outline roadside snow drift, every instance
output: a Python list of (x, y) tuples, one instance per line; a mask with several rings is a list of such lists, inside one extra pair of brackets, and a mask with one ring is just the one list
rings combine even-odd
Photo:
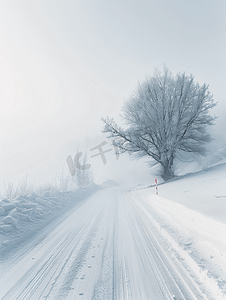
[(102, 187), (92, 184), (89, 187), (68, 192), (46, 191), (40, 195), (33, 193), (27, 196), (20, 196), (12, 200), (4, 199), (0, 200), (0, 254), (6, 253), (18, 244), (32, 236), (42, 228), (50, 223), (54, 219), (74, 206), (79, 205), (80, 201), (92, 194)]

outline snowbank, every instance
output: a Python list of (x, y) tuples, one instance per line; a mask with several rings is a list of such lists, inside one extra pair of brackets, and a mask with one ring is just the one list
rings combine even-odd
[(173, 257), (189, 272), (191, 276), (196, 278), (198, 285), (204, 283), (214, 296), (214, 299), (226, 299), (226, 194), (225, 190), (226, 178), (226, 163), (197, 173), (185, 176), (177, 180), (166, 183), (159, 186), (159, 195), (155, 195), (155, 191), (154, 187), (148, 188), (133, 189), (132, 193), (135, 199), (139, 199), (139, 203), (142, 204), (145, 212), (151, 219), (154, 226), (159, 233), (159, 237), (170, 251)]
[(86, 188), (78, 189), (74, 191), (66, 192), (49, 191), (43, 192), (40, 195), (33, 193), (27, 196), (20, 196), (12, 200), (6, 199), (2, 199), (0, 202), (0, 252), (2, 255), (10, 250), (33, 235), (59, 216), (61, 214), (71, 209), (76, 205), (79, 205), (80, 202), (101, 188), (103, 188), (94, 184), (92, 184)]

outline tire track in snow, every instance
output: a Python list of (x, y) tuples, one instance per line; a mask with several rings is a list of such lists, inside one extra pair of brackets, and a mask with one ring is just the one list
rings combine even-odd
[(115, 212), (114, 235), (114, 244), (113, 248), (114, 252), (114, 276), (113, 295), (113, 299), (120, 299), (131, 300), (132, 296), (130, 284), (128, 275), (125, 250), (123, 230), (123, 221), (122, 223), (123, 216), (121, 208), (121, 198), (120, 200), (118, 196), (116, 199), (116, 203), (117, 211)]
[(30, 253), (34, 250), (37, 250), (37, 246), (40, 246), (43, 242), (48, 236), (51, 231), (58, 226), (61, 226), (65, 219), (70, 216), (73, 212), (77, 210), (86, 203), (89, 199), (90, 198), (86, 198), (79, 202), (76, 202), (74, 206), (71, 210), (67, 211), (62, 215), (53, 221), (52, 223), (48, 224), (47, 228), (43, 228), (40, 233), (35, 233), (36, 238), (34, 240), (30, 241), (22, 241), (22, 243), (18, 245), (18, 248), (14, 249), (11, 254), (11, 258), (8, 262), (4, 254), (1, 253), (0, 262), (4, 261), (4, 265), (3, 263), (0, 270), (0, 278), (11, 269), (11, 267), (15, 265), (15, 263), (18, 263), (26, 254)]
[[(130, 232), (130, 244), (133, 245), (134, 250), (128, 262), (129, 266), (129, 275), (133, 282), (132, 286), (133, 288), (132, 292), (134, 297), (133, 299), (149, 299), (155, 295), (155, 299), (172, 299), (173, 292), (171, 294), (163, 282), (157, 264), (158, 261), (155, 261), (152, 254), (152, 249), (147, 247), (146, 241), (149, 237), (145, 236), (140, 227), (139, 220), (137, 213), (133, 210), (131, 205), (125, 197), (125, 201), (123, 207), (128, 226), (125, 230), (126, 232)], [(136, 277), (140, 279), (138, 284), (135, 284)], [(138, 276), (134, 276), (134, 272)], [(129, 249), (127, 251), (129, 254)], [(133, 262), (131, 265), (131, 260)]]
[[(51, 281), (56, 272), (59, 272), (59, 266), (61, 266), (61, 262), (65, 262), (64, 267), (70, 257), (75, 249), (80, 246), (80, 240), (83, 240), (86, 235), (91, 232), (91, 236), (93, 239), (93, 232), (91, 228), (93, 221), (99, 213), (98, 209), (94, 209), (91, 213), (87, 219), (84, 219), (84, 223), (78, 224), (79, 226), (73, 230), (70, 231), (68, 236), (65, 237), (64, 231), (59, 235), (56, 231), (50, 239), (49, 248), (50, 249), (46, 250), (46, 246), (43, 254), (42, 252), (39, 258), (16, 283), (5, 295), (1, 300), (16, 299), (31, 299), (42, 284), (44, 282), (46, 282), (46, 277), (49, 277), (48, 284), (45, 283), (43, 289), (46, 290), (48, 285), (51, 285), (52, 288), (56, 282), (52, 283)], [(62, 222), (60, 229), (68, 225), (73, 217), (72, 214), (66, 222)], [(73, 237), (78, 241), (75, 246), (74, 244)], [(39, 296), (35, 296), (35, 300), (39, 298)], [(41, 298), (43, 294), (42, 291), (38, 291), (41, 293)], [(82, 244), (86, 245), (86, 241)], [(52, 237), (53, 241), (50, 241)], [(18, 289), (20, 291), (18, 294)]]
[(170, 283), (168, 286), (170, 287), (171, 293), (175, 295), (176, 299), (186, 299), (184, 300), (193, 299), (207, 299), (205, 295), (201, 294), (199, 290), (196, 287), (191, 280), (187, 275), (181, 268), (178, 269), (179, 265), (175, 266), (170, 257), (159, 242), (158, 237), (155, 236), (155, 232), (153, 229), (150, 218), (148, 218), (141, 208), (140, 204), (134, 199), (131, 196), (127, 195), (130, 199), (132, 205), (140, 217), (137, 219), (140, 225), (140, 227), (146, 236), (147, 237), (146, 241), (149, 248), (153, 248), (155, 249), (152, 253), (154, 257), (154, 261), (162, 262), (158, 264), (158, 268), (163, 270), (167, 270), (169, 272), (160, 272), (163, 276), (163, 280)]
[[(159, 300), (185, 300), (205, 299), (190, 284), (186, 277), (182, 278), (181, 270), (174, 266), (163, 246), (159, 243), (157, 235), (154, 230), (150, 219), (145, 213), (139, 202), (127, 193), (123, 193), (121, 188), (103, 190), (97, 193), (64, 220), (56, 225), (57, 227), (46, 232), (46, 238), (41, 240), (43, 244), (35, 246), (35, 242), (31, 242), (31, 253), (28, 252), (30, 246), (27, 245), (26, 253), (4, 279), (11, 278), (12, 272), (22, 270), (21, 276), (17, 276), (12, 285), (4, 295), (2, 300), (52, 299), (111, 300), (148, 300), (152, 299)], [(24, 272), (22, 263), (29, 259), (29, 263)], [(40, 237), (35, 240), (40, 241)]]
[[(52, 298), (51, 294), (55, 286), (59, 285), (59, 281), (64, 282), (60, 284), (60, 289), (58, 293), (57, 294), (55, 299), (67, 299), (69, 293), (76, 276), (78, 275), (80, 269), (85, 262), (86, 260), (86, 255), (90, 248), (92, 244), (90, 243), (93, 241), (97, 227), (97, 226), (96, 222), (91, 229), (89, 228), (88, 234), (81, 244), (80, 247), (74, 247), (71, 252), (67, 259), (61, 268), (51, 287), (51, 288), (48, 293), (43, 299), (48, 299), (50, 296), (50, 300)], [(63, 281), (61, 277), (61, 275), (63, 277)], [(64, 277), (62, 274), (65, 273)]]
[[(101, 258), (102, 256), (101, 266), (97, 281), (95, 283), (91, 299), (96, 300), (115, 299), (115, 261), (115, 256), (114, 252), (115, 244), (115, 236), (116, 232), (115, 229), (115, 224), (117, 224), (116, 205), (117, 207), (116, 201), (111, 201), (110, 206), (106, 212), (105, 210), (105, 215), (102, 221), (101, 226), (101, 230), (102, 230), (105, 242), (104, 243)], [(116, 192), (114, 189), (114, 197), (116, 197)]]

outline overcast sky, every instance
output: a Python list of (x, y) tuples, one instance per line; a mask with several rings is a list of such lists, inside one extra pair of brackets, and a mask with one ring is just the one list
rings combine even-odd
[(123, 102), (136, 87), (137, 83), (153, 73), (155, 67), (160, 68), (165, 64), (175, 73), (182, 71), (195, 76), (196, 81), (208, 84), (218, 104), (215, 112), (219, 115), (218, 127), (225, 140), (225, 119), (226, 101), (225, 97), (226, 85), (226, 2), (222, 0), (192, 0), (188, 1), (174, 0), (153, 1), (149, 0), (116, 0), (112, 1), (100, 0), (0, 0), (0, 170), (1, 182), (20, 178), (27, 172), (34, 177), (51, 176), (62, 169), (67, 155), (75, 153), (74, 145), (84, 140), (88, 134), (91, 137), (101, 133), (102, 126), (100, 118), (106, 116), (117, 117)]

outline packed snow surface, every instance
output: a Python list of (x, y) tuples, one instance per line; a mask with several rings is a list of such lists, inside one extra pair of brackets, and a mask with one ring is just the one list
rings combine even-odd
[(5, 199), (0, 202), (1, 241), (0, 256), (0, 299), (123, 299), (146, 300), (175, 299), (179, 300), (206, 299), (226, 299), (226, 213), (224, 209), (226, 164), (193, 175), (185, 176), (179, 179), (159, 186), (159, 195), (155, 195), (155, 187), (138, 186), (130, 190), (115, 185), (112, 181), (106, 182), (100, 187), (94, 185), (86, 190), (55, 194), (51, 192), (40, 195), (34, 194), (17, 198), (11, 201)]

